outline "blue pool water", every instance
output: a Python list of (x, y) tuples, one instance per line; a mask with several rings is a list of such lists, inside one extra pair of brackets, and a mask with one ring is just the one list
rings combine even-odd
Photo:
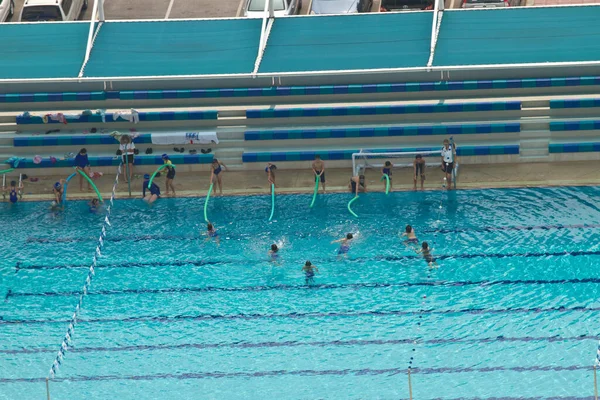
[[(73, 344), (49, 390), (55, 399), (314, 399), (408, 399), (407, 368), (411, 366), (414, 399), (503, 398), (586, 398), (593, 395), (592, 367), (597, 346), (600, 245), (600, 213), (597, 188), (559, 188), (415, 193), (366, 194), (353, 204), (359, 219), (352, 218), (346, 207), (350, 194), (320, 195), (313, 209), (309, 209), (310, 195), (278, 196), (274, 221), (269, 224), (270, 196), (212, 198), (207, 212), (222, 236), (220, 246), (204, 240), (203, 199), (162, 199), (150, 210), (139, 200), (116, 200), (104, 251), (74, 334)], [(0, 223), (3, 228), (1, 271), (0, 311), (0, 399), (45, 399), (45, 378), (56, 355), (88, 272), (104, 216), (90, 214), (84, 202), (71, 202), (63, 215), (48, 214), (46, 203), (22, 203), (15, 207), (0, 204)], [(414, 226), (420, 239), (431, 243), (440, 269), (429, 270), (425, 262), (397, 238), (407, 222)], [(345, 259), (337, 259), (337, 245), (329, 243), (349, 232), (360, 232)], [(306, 287), (301, 269), (306, 259), (320, 268), (312, 287)], [(284, 241), (280, 265), (268, 262), (267, 251), (273, 241)]]

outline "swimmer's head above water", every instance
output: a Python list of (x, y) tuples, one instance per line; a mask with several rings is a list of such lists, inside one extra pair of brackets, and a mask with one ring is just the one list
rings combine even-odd
[(277, 245), (276, 244), (272, 244), (271, 247), (271, 251), (273, 252), (277, 252), (279, 249)]
[(428, 250), (429, 248), (428, 244), (427, 242), (423, 242), (422, 245), (422, 249), (424, 250)]
[(150, 179), (150, 175), (148, 174), (144, 174), (144, 180), (149, 180)]
[(406, 225), (405, 231), (407, 232), (405, 233), (411, 233), (412, 231), (412, 226), (410, 225)]
[(214, 230), (214, 225), (213, 227), (212, 223), (208, 223), (207, 226), (207, 230), (210, 231)]
[(348, 240), (353, 239), (353, 235), (352, 233), (348, 233), (346, 236), (347, 241)]
[(60, 182), (56, 182), (54, 185), (54, 189), (59, 190), (62, 188), (62, 184)]

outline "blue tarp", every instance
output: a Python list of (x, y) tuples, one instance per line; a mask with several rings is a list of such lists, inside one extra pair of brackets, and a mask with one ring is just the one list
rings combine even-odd
[(287, 72), (416, 67), (426, 66), (429, 56), (433, 12), (362, 14), (343, 16), (297, 17), (276, 19), (272, 28), (259, 72)]
[[(252, 74), (258, 50), (262, 20), (241, 18), (221, 20), (106, 22), (99, 28), (84, 77), (111, 77), (239, 74)], [(274, 21), (259, 70), (263, 73), (426, 67), (429, 56), (433, 11), (399, 13), (376, 13), (336, 16), (314, 16), (279, 18)], [(600, 6), (575, 6), (548, 8), (540, 7), (470, 10), (448, 10), (444, 12), (434, 59), (434, 66), (561, 62), (600, 61)], [(89, 27), (88, 23), (48, 23), (34, 24), (0, 24), (0, 79), (63, 78), (76, 78), (83, 62)]]
[(539, 7), (471, 10), (449, 10), (444, 13), (438, 39), (434, 62), (434, 66), (530, 63), (594, 61), (600, 60), (600, 7), (596, 6), (582, 7), (566, 7), (544, 8)]
[(78, 77), (84, 58), (89, 29), (89, 23), (53, 23), (47, 22), (35, 24), (0, 24), (0, 79), (66, 78)]
[(84, 76), (89, 77), (149, 76), (178, 75), (197, 75), (249, 73), (253, 71), (259, 44), (262, 20), (258, 19), (225, 19), (221, 20), (186, 21), (169, 21), (109, 22), (102, 25), (96, 39)]

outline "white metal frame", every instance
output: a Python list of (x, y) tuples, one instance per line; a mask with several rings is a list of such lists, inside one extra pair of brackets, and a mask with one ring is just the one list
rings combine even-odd
[[(481, 70), (488, 69), (534, 69), (560, 67), (600, 67), (600, 61), (579, 61), (535, 63), (493, 64), (441, 66), (433, 66), (438, 36), (444, 11), (451, 12), (483, 12), (487, 11), (506, 12), (522, 8), (513, 7), (498, 9), (466, 9), (444, 10), (443, 0), (436, 0), (434, 11), (408, 11), (402, 13), (419, 12), (433, 12), (432, 29), (432, 36), (430, 46), (430, 55), (427, 65), (420, 67), (343, 70), (319, 71), (305, 71), (262, 73), (258, 72), (268, 41), (270, 31), (275, 19), (272, 0), (267, 0), (265, 7), (265, 13), (258, 51), (253, 71), (248, 73), (200, 75), (173, 75), (110, 77), (84, 77), (83, 72), (92, 51), (95, 37), (93, 33), (94, 21), (96, 13), (92, 13), (93, 17), (90, 23), (90, 30), (85, 54), (79, 76), (71, 78), (0, 79), (0, 83), (26, 83), (45, 82), (49, 83), (122, 81), (141, 82), (152, 80), (202, 80), (228, 78), (277, 78), (297, 76), (316, 76), (347, 75), (391, 73), (441, 72)], [(240, 18), (209, 18), (129, 20), (104, 20), (104, 0), (95, 0), (94, 7), (97, 11), (99, 22), (121, 23), (134, 22), (142, 23), (147, 22), (153, 22), (174, 23), (180, 21), (231, 20)], [(582, 4), (580, 5), (562, 5), (537, 7), (535, 9), (569, 7), (600, 7), (600, 4)], [(280, 18), (331, 17), (328, 15), (293, 15)], [(45, 24), (45, 22), (11, 22), (6, 24)], [(344, 16), (349, 18), (354, 17), (366, 17), (368, 14), (349, 14)], [(81, 21), (67, 21), (62, 23), (80, 24), (89, 22)], [(96, 31), (96, 36), (99, 30), (100, 25)], [(268, 15), (266, 9), (269, 5)], [(384, 13), (387, 15), (396, 13)]]
[[(431, 155), (441, 155), (441, 150), (432, 151), (412, 152), (373, 152), (363, 151), (361, 148), (360, 152), (352, 154), (352, 166), (354, 175), (359, 175), (359, 170), (367, 167), (374, 168), (379, 168), (384, 166), (384, 164), (374, 163), (366, 163), (367, 156), (388, 157), (406, 156), (415, 155), (419, 154), (424, 156)], [(399, 164), (394, 164), (394, 167), (409, 167), (413, 165), (412, 163), (403, 163)], [(361, 159), (365, 161), (365, 165), (357, 165), (357, 159)]]

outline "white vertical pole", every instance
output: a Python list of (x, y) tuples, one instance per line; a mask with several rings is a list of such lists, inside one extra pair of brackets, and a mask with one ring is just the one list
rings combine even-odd
[(99, 2), (103, 0), (95, 0), (94, 3), (91, 15), (88, 37), (84, 59), (78, 76), (80, 79), (83, 75), (84, 69), (89, 59), (91, 51), (94, 34), (94, 30)]
[(273, 0), (267, 0), (269, 5), (269, 16), (270, 18), (274, 18), (274, 7)]
[(444, 7), (443, 5), (445, 0), (434, 0), (434, 11), (432, 22), (432, 26), (430, 48), (430, 56), (428, 62), (427, 67), (432, 67), (435, 51), (439, 29), (439, 23), (442, 17)]
[(47, 400), (51, 400), (50, 396), (49, 387), (49, 380), (50, 379), (46, 378), (46, 386), (47, 396)]
[[(104, 0), (98, 0), (100, 4), (99, 3), (98, 14), (98, 19), (100, 22), (104, 22), (105, 21), (104, 6)], [(93, 17), (95, 17), (94, 15)]]

